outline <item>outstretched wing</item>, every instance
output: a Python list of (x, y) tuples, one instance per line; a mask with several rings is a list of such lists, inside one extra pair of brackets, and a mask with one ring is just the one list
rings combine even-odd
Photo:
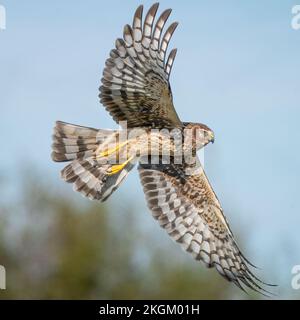
[(116, 49), (111, 50), (110, 57), (106, 61), (106, 66), (103, 72), (102, 85), (100, 88), (100, 101), (112, 116), (116, 122), (127, 121), (127, 127), (180, 127), (181, 123), (173, 105), (172, 93), (169, 82), (169, 78), (176, 53), (176, 49), (172, 49), (166, 61), (166, 54), (169, 42), (177, 26), (176, 22), (171, 24), (162, 37), (162, 32), (165, 24), (171, 12), (171, 9), (165, 10), (158, 19), (153, 29), (153, 27), (156, 13), (159, 5), (155, 4), (148, 10), (142, 27), (142, 18), (143, 6), (138, 7), (134, 16), (132, 27), (127, 24), (124, 28), (124, 32), (123, 39), (116, 39)]
[(196, 260), (201, 260), (208, 267), (215, 267), (220, 274), (228, 280), (233, 282), (242, 289), (241, 283), (254, 290), (266, 292), (257, 282), (262, 282), (252, 274), (249, 268), (249, 263), (239, 249), (226, 220), (219, 202), (201, 166), (197, 166), (197, 171), (192, 175), (186, 175), (186, 167), (172, 164), (166, 165), (153, 165), (149, 164), (145, 165), (140, 164), (139, 169), (140, 177), (148, 205), (154, 217), (173, 239), (179, 243), (186, 251), (191, 253)]

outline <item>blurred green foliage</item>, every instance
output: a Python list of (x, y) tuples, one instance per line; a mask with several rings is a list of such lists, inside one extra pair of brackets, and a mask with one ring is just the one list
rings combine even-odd
[[(179, 246), (174, 244), (166, 237), (164, 242), (158, 245), (154, 245), (156, 235), (141, 228), (136, 218), (141, 213), (129, 205), (125, 211), (115, 213), (107, 206), (96, 202), (82, 201), (74, 202), (69, 195), (54, 190), (37, 178), (26, 178), (20, 189), (21, 196), (17, 203), (7, 204), (0, 204), (0, 264), (4, 265), (7, 271), (7, 290), (0, 291), (0, 298), (5, 299), (161, 299), (217, 299), (247, 297), (223, 279), (213, 270), (208, 270), (185, 254), (181, 254)], [(164, 232), (157, 226), (158, 232)]]

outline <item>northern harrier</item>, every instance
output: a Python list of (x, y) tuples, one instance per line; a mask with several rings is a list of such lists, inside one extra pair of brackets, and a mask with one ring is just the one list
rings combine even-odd
[[(61, 176), (65, 181), (73, 184), (76, 191), (91, 199), (105, 201), (120, 184), (137, 162), (141, 181), (148, 205), (154, 217), (170, 236), (197, 260), (201, 260), (207, 267), (215, 267), (221, 275), (243, 289), (242, 284), (260, 292), (265, 291), (258, 282), (262, 283), (249, 269), (249, 263), (239, 249), (224, 215), (222, 208), (199, 162), (188, 162), (185, 157), (179, 157), (179, 161), (174, 161), (180, 148), (175, 144), (176, 136), (189, 130), (191, 135), (183, 135), (183, 153), (189, 150), (194, 157), (197, 150), (214, 140), (213, 131), (203, 124), (181, 122), (174, 108), (169, 78), (176, 53), (176, 49), (171, 50), (167, 58), (168, 45), (178, 23), (172, 23), (163, 34), (163, 29), (172, 9), (165, 10), (155, 22), (158, 4), (154, 4), (147, 13), (143, 22), (143, 6), (139, 6), (134, 15), (132, 26), (126, 24), (122, 40), (117, 38), (115, 46), (106, 62), (99, 94), (101, 102), (116, 122), (128, 127), (126, 139), (121, 139), (124, 130), (102, 130), (78, 126), (57, 121), (54, 131), (52, 157), (54, 161), (72, 161), (62, 171)], [(167, 144), (163, 142), (166, 135), (163, 130), (175, 132)], [(163, 147), (169, 151), (169, 162), (164, 161)], [(157, 162), (148, 161), (155, 154)]]

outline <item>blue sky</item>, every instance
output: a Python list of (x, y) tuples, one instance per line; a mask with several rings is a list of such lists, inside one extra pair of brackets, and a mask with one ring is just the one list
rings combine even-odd
[[(236, 233), (240, 230), (247, 235), (246, 252), (259, 265), (273, 270), (282, 287), (282, 296), (300, 295), (290, 288), (292, 266), (300, 263), (300, 207), (299, 200), (300, 131), (299, 127), (300, 111), (299, 71), (300, 67), (300, 32), (291, 28), (291, 9), (298, 1), (220, 1), (160, 1), (162, 9), (173, 7), (172, 19), (180, 22), (171, 45), (179, 49), (172, 73), (171, 82), (176, 109), (183, 120), (205, 123), (215, 131), (215, 144), (208, 146), (205, 153), (205, 167), (211, 182)], [(117, 37), (121, 37), (124, 24), (131, 23), (133, 12), (141, 1), (82, 1), (75, 4), (71, 1), (32, 1), (0, 0), (7, 13), (7, 29), (0, 32), (0, 133), (3, 138), (1, 165), (1, 170), (11, 181), (12, 186), (17, 183), (23, 162), (30, 163), (45, 174), (48, 180), (61, 188), (62, 182), (57, 178), (61, 165), (50, 162), (51, 133), (54, 122), (58, 120), (101, 128), (117, 127), (98, 102), (98, 90), (105, 60)], [(115, 204), (130, 187), (129, 197), (144, 199), (135, 172), (108, 203)], [(147, 212), (145, 203), (142, 199), (137, 204), (143, 213)], [(145, 213), (145, 223), (155, 224)], [(148, 8), (153, 1), (142, 1)], [(74, 200), (80, 195), (73, 193)]]

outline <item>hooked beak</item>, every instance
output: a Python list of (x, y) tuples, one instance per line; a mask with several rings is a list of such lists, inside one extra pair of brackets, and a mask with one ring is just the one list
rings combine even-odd
[(212, 132), (210, 133), (211, 137), (211, 142), (214, 143), (215, 139), (214, 133)]

